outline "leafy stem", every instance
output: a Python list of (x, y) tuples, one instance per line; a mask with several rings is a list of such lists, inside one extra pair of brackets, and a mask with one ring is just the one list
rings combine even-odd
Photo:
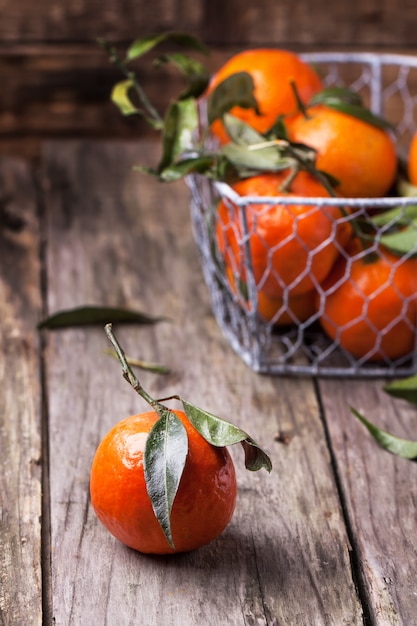
[[(397, 456), (408, 459), (413, 461), (417, 461), (417, 441), (401, 438), (378, 427), (367, 419), (358, 411), (354, 408), (350, 407), (351, 412), (365, 427), (381, 448)], [(384, 386), (384, 391), (393, 397), (404, 400), (414, 405), (417, 405), (417, 374), (413, 376), (393, 382)]]
[(123, 376), (140, 396), (152, 407), (156, 410), (159, 403), (153, 399), (144, 389), (130, 366), (125, 354), (112, 330), (112, 324), (108, 323), (105, 327), (106, 334), (111, 343), (122, 366)]
[(127, 61), (123, 61), (115, 48), (102, 39), (98, 39), (98, 43), (102, 49), (106, 52), (111, 63), (115, 65), (127, 79), (124, 86), (127, 89), (132, 86), (147, 114), (138, 109), (134, 110), (132, 107), (131, 113), (135, 112), (143, 115), (150, 125), (157, 129), (161, 129), (163, 125), (163, 120), (156, 109), (149, 100), (144, 90), (137, 79), (134, 71), (128, 68)]
[(272, 465), (269, 457), (249, 435), (229, 422), (199, 408), (176, 395), (157, 400), (153, 399), (144, 389), (130, 366), (123, 350), (112, 330), (112, 323), (105, 325), (105, 332), (113, 347), (122, 367), (123, 376), (133, 388), (157, 413), (158, 419), (148, 435), (144, 455), (144, 471), (146, 485), (155, 515), (171, 547), (174, 548), (171, 526), (171, 511), (184, 469), (188, 452), (188, 439), (186, 429), (176, 414), (162, 403), (168, 400), (176, 399), (182, 403), (185, 415), (193, 426), (209, 444), (218, 447), (241, 443), (244, 450), (246, 468), (253, 471), (263, 468), (270, 472)]

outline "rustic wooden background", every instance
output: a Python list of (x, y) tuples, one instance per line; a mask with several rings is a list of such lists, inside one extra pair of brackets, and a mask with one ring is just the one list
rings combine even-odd
[[(286, 47), (298, 51), (325, 49), (362, 50), (417, 51), (417, 14), (412, 0), (363, 0), (359, 2), (332, 2), (328, 0), (270, 0), (152, 0), (36, 0), (2, 0), (0, 26), (0, 151), (10, 151), (11, 146), (33, 146), (40, 137), (136, 137), (148, 130), (136, 120), (122, 119), (109, 101), (109, 91), (119, 75), (109, 64), (104, 53), (97, 47), (96, 38), (102, 37), (122, 47), (143, 34), (172, 30), (182, 30), (196, 35), (211, 48), (208, 66), (214, 69), (231, 54), (245, 47), (263, 45)], [(178, 87), (179, 77), (150, 69), (147, 63), (140, 74), (155, 103)]]

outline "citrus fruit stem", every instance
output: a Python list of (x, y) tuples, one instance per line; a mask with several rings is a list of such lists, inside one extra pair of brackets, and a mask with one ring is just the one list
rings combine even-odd
[(297, 106), (297, 110), (303, 115), (305, 119), (309, 119), (310, 117), (307, 112), (307, 108), (304, 104), (301, 98), (295, 82), (294, 80), (290, 80), (290, 84), (294, 94), (294, 96), (296, 100)]
[(160, 415), (162, 409), (165, 409), (145, 391), (128, 362), (124, 352), (112, 331), (112, 324), (108, 323), (105, 327), (105, 331), (115, 350), (117, 356), (122, 366), (123, 376), (130, 384), (137, 393)]

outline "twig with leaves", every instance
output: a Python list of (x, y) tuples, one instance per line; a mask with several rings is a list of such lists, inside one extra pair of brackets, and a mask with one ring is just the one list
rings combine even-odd
[(263, 468), (270, 472), (272, 468), (271, 460), (265, 451), (245, 432), (231, 423), (204, 410), (176, 395), (160, 399), (153, 399), (143, 387), (129, 365), (124, 352), (113, 332), (111, 323), (105, 325), (105, 331), (121, 363), (124, 378), (133, 388), (152, 408), (157, 414), (159, 418), (148, 435), (144, 455), (144, 470), (147, 489), (156, 516), (171, 546), (173, 545), (171, 526), (171, 511), (185, 465), (188, 446), (186, 430), (174, 412), (162, 403), (171, 400), (180, 400), (188, 420), (207, 442), (216, 447), (222, 447), (240, 443), (244, 449), (246, 469), (253, 471), (257, 471)]
[[(351, 407), (352, 412), (367, 429), (378, 444), (387, 451), (395, 455), (412, 460), (417, 460), (417, 441), (400, 438), (379, 428), (368, 420), (358, 411), (355, 408)], [(390, 383), (384, 386), (384, 390), (391, 395), (397, 398), (405, 400), (413, 404), (417, 405), (417, 374), (410, 377)]]

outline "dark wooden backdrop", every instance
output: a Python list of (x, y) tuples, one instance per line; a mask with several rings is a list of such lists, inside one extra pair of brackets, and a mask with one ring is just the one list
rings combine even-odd
[[(96, 44), (96, 37), (103, 37), (114, 43), (125, 45), (142, 34), (172, 30), (184, 30), (199, 37), (213, 50), (207, 64), (214, 69), (231, 54), (247, 46), (270, 45), (284, 47), (298, 51), (319, 49), (417, 51), (417, 12), (414, 0), (355, 0), (336, 2), (329, 0), (197, 0), (47, 0), (3, 0), (0, 23), (0, 144), (7, 147), (12, 140), (61, 136), (94, 137), (101, 136), (134, 137), (145, 132), (146, 127), (133, 120), (122, 119), (109, 101), (110, 87), (119, 76)], [(178, 86), (174, 76), (143, 69), (142, 78), (156, 104)]]

